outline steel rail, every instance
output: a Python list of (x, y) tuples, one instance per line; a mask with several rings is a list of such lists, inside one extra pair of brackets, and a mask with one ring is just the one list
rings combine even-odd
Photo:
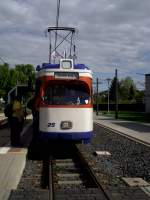
[(107, 200), (111, 200), (110, 199), (106, 192), (105, 191), (105, 190), (102, 185), (98, 177), (94, 172), (92, 168), (89, 166), (88, 162), (87, 162), (82, 154), (76, 146), (77, 150), (77, 153), (80, 158), (81, 161), (84, 165), (86, 169), (92, 178), (98, 188), (102, 190), (100, 191), (102, 191), (104, 195)]
[(54, 191), (53, 178), (52, 164), (52, 157), (50, 157), (49, 160), (49, 200), (54, 200)]

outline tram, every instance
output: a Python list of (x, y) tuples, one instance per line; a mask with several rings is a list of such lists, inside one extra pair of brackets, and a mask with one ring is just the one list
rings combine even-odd
[[(38, 99), (40, 99), (39, 108), (39, 134), (41, 139), (62, 140), (71, 140), (80, 141), (84, 143), (89, 143), (93, 134), (93, 115), (92, 92), (92, 71), (84, 64), (76, 64), (74, 59), (70, 58), (66, 58), (66, 54), (65, 57), (60, 59), (58, 63), (52, 63), (50, 58), (50, 63), (43, 63), (42, 66), (37, 66), (36, 83), (36, 90), (38, 90)], [(49, 28), (50, 31), (55, 30), (62, 30), (62, 28)], [(72, 31), (73, 33), (74, 29), (68, 29), (67, 27), (67, 31)]]

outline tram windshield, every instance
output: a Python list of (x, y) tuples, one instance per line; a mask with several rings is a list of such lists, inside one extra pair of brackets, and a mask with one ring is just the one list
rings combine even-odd
[(61, 84), (50, 84), (47, 88), (45, 92), (45, 95), (43, 99), (45, 103), (49, 104), (50, 105), (78, 105), (89, 104), (90, 98), (90, 92), (87, 86), (88, 85), (82, 84), (67, 84), (63, 83)]

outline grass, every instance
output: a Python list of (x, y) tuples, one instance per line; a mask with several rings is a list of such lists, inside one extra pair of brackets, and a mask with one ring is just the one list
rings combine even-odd
[[(134, 121), (141, 122), (150, 123), (150, 114), (148, 114), (143, 112), (139, 112), (123, 111), (119, 111), (118, 114), (118, 119), (128, 120), (130, 121)], [(101, 115), (112, 116), (110, 117), (115, 117), (115, 113), (114, 111), (110, 111), (110, 113), (108, 113), (105, 111), (101, 113), (103, 114)]]

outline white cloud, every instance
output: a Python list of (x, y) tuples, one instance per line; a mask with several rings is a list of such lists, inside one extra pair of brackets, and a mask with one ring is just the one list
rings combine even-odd
[[(117, 65), (122, 74), (127, 72), (134, 75), (137, 72), (149, 73), (150, 57), (150, 44), (149, 40), (150, 30), (150, 18), (149, 14), (150, 6), (150, 1), (146, 0), (112, 0), (96, 0), (92, 1), (80, 0), (73, 1), (67, 0), (63, 1), (61, 0), (59, 25), (64, 26), (71, 26), (76, 27), (79, 31), (77, 45), (77, 50), (78, 60), (85, 63), (90, 66), (95, 73), (107, 76), (112, 76), (112, 73)], [(42, 1), (42, 0), (6, 0), (1, 2), (0, 9), (0, 55), (3, 59), (12, 64), (21, 63), (30, 63), (36, 65), (48, 60), (48, 38), (44, 38), (44, 30), (49, 26), (54, 26), (56, 19), (56, 5), (57, 1), (47, 0)]]

